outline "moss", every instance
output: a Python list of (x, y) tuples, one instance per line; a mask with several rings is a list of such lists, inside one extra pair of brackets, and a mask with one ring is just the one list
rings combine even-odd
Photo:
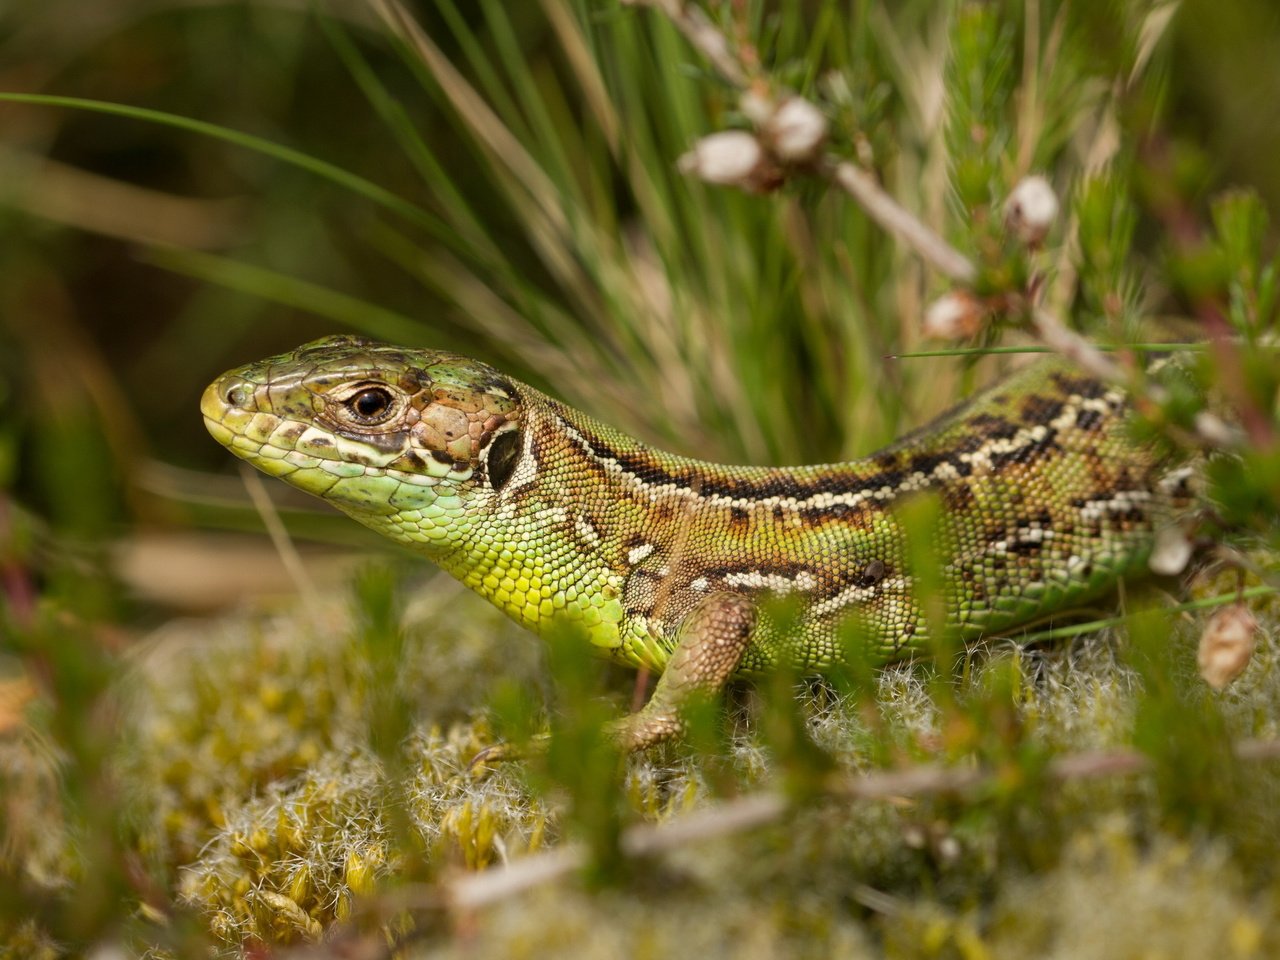
[[(349, 757), (369, 748), (369, 704), (383, 692), (370, 687), (370, 666), (359, 644), (351, 642), (354, 629), (347, 603), (335, 603), (306, 615), (230, 619), (213, 628), (195, 621), (171, 625), (155, 636), (138, 664), (129, 692), (128, 743), (120, 759), (121, 780), (130, 787), (139, 824), (138, 847), (157, 863), (185, 863), (207, 843), (209, 827), (227, 827), (248, 797), (313, 769), (333, 753)], [(534, 672), (536, 645), (482, 603), (453, 604), (460, 587), (437, 577), (408, 612), (409, 643), (399, 681), (424, 724), (457, 721), (483, 701), (501, 666), (507, 676)]]
[(416, 945), (406, 952), (406, 960), (445, 960), (452, 957), (499, 956), (518, 958), (560, 957), (566, 960), (607, 957), (663, 958), (677, 955), (708, 958), (752, 958), (838, 956), (853, 959), (877, 956), (867, 931), (852, 918), (833, 908), (836, 897), (802, 897), (789, 901), (784, 895), (765, 903), (734, 888), (694, 895), (682, 887), (641, 897), (629, 892), (612, 891), (593, 895), (575, 887), (555, 885), (486, 912), (469, 923), (468, 936), (452, 941)]
[(0, 930), (0, 960), (56, 960), (64, 955), (58, 944), (40, 928), (39, 924), (32, 918), (20, 923), (11, 931)]
[(73, 860), (58, 798), (58, 758), (52, 747), (33, 727), (20, 734), (0, 736), (0, 870), (18, 872), (13, 882), (28, 883), (45, 890), (56, 889), (73, 870)]
[[(1049, 785), (1037, 773), (1046, 754), (1129, 746), (1145, 688), (1123, 633), (1028, 652), (1003, 643), (970, 657), (960, 678), (943, 684), (920, 667), (900, 666), (881, 671), (869, 696), (860, 699), (819, 684), (796, 693), (807, 732), (847, 775), (918, 760), (996, 764), (1002, 775), (970, 795), (852, 803), (816, 796), (770, 827), (688, 847), (613, 875), (604, 891), (561, 882), (477, 913), (466, 946), (438, 936), (432, 916), (381, 907), (383, 892), (409, 880), (432, 885), (456, 870), (482, 870), (560, 845), (570, 827), (564, 793), (532, 790), (524, 762), (471, 772), (468, 761), (494, 739), (486, 714), (474, 710), (504, 681), (545, 689), (536, 643), (486, 605), (440, 578), (412, 589), (403, 669), (394, 681), (412, 713), (405, 742), (389, 756), (371, 748), (374, 688), (367, 647), (351, 640), (361, 623), (340, 603), (308, 618), (280, 615), (165, 628), (126, 678), (126, 736), (112, 765), (128, 791), (132, 846), (213, 937), (233, 951), (243, 944), (321, 941), (341, 928), (408, 937), (407, 956), (446, 956), (461, 949), (517, 955), (699, 952), (745, 956), (769, 953), (914, 956), (1095, 956), (1102, 942), (1137, 952), (1141, 944), (1228, 942), (1240, 957), (1263, 955), (1280, 934), (1272, 844), (1280, 825), (1280, 778), (1267, 763), (1239, 767), (1227, 816), (1198, 828), (1173, 817), (1159, 776), (1114, 776)], [(697, 757), (683, 744), (625, 761), (614, 785), (624, 820), (660, 822), (711, 800), (787, 782), (789, 767), (809, 762), (771, 742), (767, 711), (794, 708), (791, 694), (783, 703), (752, 695), (731, 709), (729, 750), (721, 757)], [(55, 758), (34, 734), (3, 742), (8, 868), (54, 892), (79, 874), (75, 838), (59, 828)], [(1270, 733), (1280, 685), (1274, 629), (1268, 629), (1248, 670), (1212, 704), (1231, 738)], [(1178, 688), (1195, 682), (1193, 621), (1163, 638)], [(0, 938), (17, 955), (57, 955), (53, 943), (30, 923)], [(630, 676), (619, 675), (619, 704)]]

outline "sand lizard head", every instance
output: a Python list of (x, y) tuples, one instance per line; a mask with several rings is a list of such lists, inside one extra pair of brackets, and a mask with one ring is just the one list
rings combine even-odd
[(516, 468), (522, 454), (522, 407), (517, 388), (505, 377), (482, 363), (440, 351), (410, 350), (348, 335), (317, 340), (290, 352), (227, 371), (206, 389), (200, 405), (209, 432), (233, 453), (259, 469), (326, 500), (365, 523), (397, 539), (446, 548), (467, 537), (468, 518), (495, 496)]

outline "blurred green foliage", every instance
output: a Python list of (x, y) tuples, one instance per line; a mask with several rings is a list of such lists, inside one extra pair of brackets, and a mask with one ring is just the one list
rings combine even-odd
[[(173, 611), (214, 605), (163, 588), (185, 576), (214, 593), (217, 533), (259, 527), (242, 487), (198, 424), (198, 393), (223, 368), (341, 329), (479, 356), (645, 438), (707, 458), (790, 464), (866, 453), (951, 403), (974, 374), (960, 360), (888, 359), (918, 348), (924, 305), (948, 288), (841, 194), (811, 180), (757, 197), (682, 177), (674, 160), (706, 133), (749, 125), (739, 98), (656, 12), (607, 0), (420, 2), (403, 21), (362, 3), (23, 0), (0, 7), (0, 91), (93, 99), (156, 113), (145, 116), (0, 100), (0, 682), (35, 681), (43, 693), (16, 728), (0, 702), (0, 956), (66, 956), (114, 942), (133, 955), (186, 956), (332, 938), (402, 939), (411, 954), (643, 952), (956, 956), (1197, 954), (1274, 955), (1280, 938), (1273, 859), (1278, 781), (1270, 765), (1236, 763), (1230, 742), (1278, 733), (1274, 610), (1264, 611), (1264, 644), (1240, 683), (1210, 695), (1194, 676), (1191, 635), (1145, 601), (1121, 658), (1097, 639), (1055, 652), (966, 654), (958, 669), (859, 671), (800, 697), (784, 671), (745, 705), (695, 724), (690, 747), (619, 761), (598, 734), (632, 682), (554, 643), (546, 664), (488, 609), (376, 566), (357, 578), (350, 614), (325, 603), (186, 627), (167, 622)], [(1236, 411), (1248, 442), (1210, 465), (1217, 535), (1233, 534), (1253, 569), (1273, 573), (1280, 471), (1275, 215), (1280, 196), (1279, 12), (1266, 0), (935, 2), (715, 0), (704, 9), (774, 93), (787, 87), (820, 102), (832, 123), (831, 151), (871, 168), (894, 196), (978, 263), (976, 293), (1005, 308), (984, 338), (1023, 324), (1029, 284), (1069, 324), (1100, 341), (1216, 338), (1137, 428), (1172, 445), (1187, 440), (1208, 392)], [(567, 836), (590, 847), (594, 891), (554, 884), (486, 911), (465, 936), (432, 895), (450, 877), (564, 843)], [(780, 784), (793, 806), (782, 824), (636, 864), (617, 854), (627, 825)], [(887, 804), (830, 800), (841, 776), (937, 759), (993, 772), (978, 789)], [(545, 757), (471, 776), (466, 762), (493, 739), (488, 718), (537, 724), (550, 685), (552, 739)], [(1002, 208), (1013, 185), (1032, 172), (1049, 177), (1065, 211), (1040, 248), (1013, 241)], [(1049, 764), (1061, 752), (1131, 745), (1151, 759), (1149, 775), (1053, 782)], [(146, 577), (121, 558), (163, 534), (193, 531), (209, 552)], [(294, 534), (346, 542), (347, 531), (282, 498)]]

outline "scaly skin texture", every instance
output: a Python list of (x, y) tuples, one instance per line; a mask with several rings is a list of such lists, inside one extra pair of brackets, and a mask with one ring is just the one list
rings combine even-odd
[[(323, 498), (371, 528), (424, 554), (533, 631), (575, 625), (598, 651), (626, 663), (664, 672), (650, 704), (615, 728), (620, 745), (635, 750), (680, 732), (680, 708), (694, 692), (715, 692), (733, 676), (759, 674), (785, 661), (801, 671), (819, 673), (840, 663), (852, 628), (872, 662), (888, 662), (928, 650), (928, 620), (915, 594), (900, 506), (919, 491), (933, 491), (942, 506), (934, 536), (948, 633), (964, 640), (999, 634), (1090, 602), (1146, 568), (1155, 533), (1189, 503), (1188, 471), (1171, 471), (1126, 435), (1124, 395), (1056, 360), (1033, 366), (904, 440), (866, 459), (841, 464), (780, 468), (718, 465), (659, 452), (479, 362), (437, 351), (412, 350), (349, 337), (332, 337), (224, 374), (203, 394), (202, 411), (212, 436), (257, 468)], [(781, 629), (769, 598), (790, 598), (794, 619)]]

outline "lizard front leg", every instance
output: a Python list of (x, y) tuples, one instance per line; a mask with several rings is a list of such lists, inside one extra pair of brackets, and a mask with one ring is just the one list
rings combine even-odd
[(683, 710), (694, 696), (717, 696), (738, 667), (750, 643), (758, 618), (755, 604), (745, 596), (729, 593), (716, 593), (705, 598), (685, 616), (678, 629), (675, 649), (649, 701), (640, 711), (612, 724), (610, 732), (618, 746), (625, 752), (642, 750), (684, 733)]

